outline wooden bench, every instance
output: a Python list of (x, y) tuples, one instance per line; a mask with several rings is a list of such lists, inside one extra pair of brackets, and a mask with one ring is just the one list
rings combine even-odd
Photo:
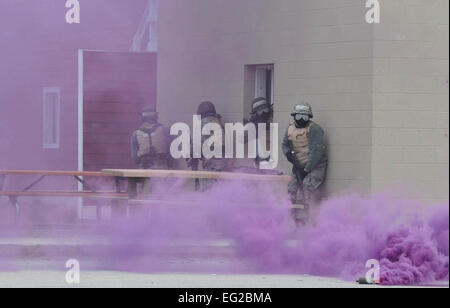
[[(93, 188), (85, 181), (85, 177), (109, 177), (100, 172), (61, 171), (50, 171), (28, 170), (0, 170), (0, 197), (3, 196), (8, 197), (12, 205), (16, 210), (15, 220), (17, 221), (20, 212), (20, 208), (18, 200), (19, 197), (48, 197), (71, 198), (94, 199), (127, 200), (129, 195), (120, 191), (98, 191)], [(43, 190), (37, 191), (32, 189), (45, 178), (51, 176), (66, 176), (73, 177), (78, 182), (82, 184), (84, 189), (80, 191)], [(37, 178), (24, 188), (19, 190), (11, 190), (7, 191), (3, 190), (5, 180), (7, 176), (36, 176)], [(97, 204), (97, 219), (101, 219), (101, 211), (102, 205)], [(116, 188), (121, 186), (116, 183)]]
[(158, 170), (126, 169), (105, 169), (101, 171), (103, 175), (130, 179), (137, 178), (173, 178), (196, 179), (214, 179), (223, 180), (269, 182), (283, 182), (287, 183), (291, 180), (291, 176), (281, 175), (253, 174), (249, 173), (229, 172), (200, 171), (180, 170)]
[[(0, 170), (0, 197), (4, 196), (8, 197), (11, 203), (16, 209), (16, 220), (20, 209), (18, 201), (18, 197), (58, 197), (92, 199), (108, 199), (117, 201), (124, 200), (132, 204), (139, 203), (137, 199), (136, 184), (146, 178), (170, 178), (193, 179), (210, 179), (239, 181), (272, 182), (287, 183), (291, 180), (289, 176), (225, 172), (199, 171), (177, 170), (146, 170), (124, 169), (106, 169), (101, 172), (59, 171), (17, 170)], [(68, 176), (73, 177), (88, 190), (76, 191), (32, 191), (31, 189), (40, 182), (47, 176)], [(9, 191), (3, 191), (5, 177), (9, 175), (20, 176), (37, 176), (38, 178), (21, 190)], [(105, 177), (114, 178), (115, 182), (115, 191), (97, 191), (88, 185), (84, 179), (86, 177)], [(183, 204), (187, 203), (196, 204), (194, 200), (190, 202), (182, 201), (173, 201), (161, 199), (144, 200), (140, 203), (146, 204)], [(128, 180), (128, 192), (122, 192), (120, 182), (122, 180)], [(101, 205), (97, 205), (97, 219), (101, 219)]]
[(166, 170), (118, 169), (105, 169), (101, 172), (106, 176), (113, 176), (116, 180), (116, 184), (119, 179), (126, 179), (128, 182), (128, 197), (132, 200), (137, 198), (136, 183), (147, 178), (168, 178), (191, 179), (214, 179), (218, 180), (241, 181), (272, 182), (283, 182), (287, 183), (292, 179), (288, 176), (280, 175), (251, 174), (247, 173), (229, 172), (200, 171), (180, 170)]
[[(111, 176), (117, 179), (124, 179), (128, 180), (128, 193), (129, 203), (137, 205), (190, 205), (201, 204), (202, 201), (192, 200), (166, 200), (159, 198), (152, 198), (148, 200), (137, 200), (136, 182), (146, 178), (170, 178), (193, 179), (211, 179), (235, 181), (272, 182), (282, 183), (286, 184), (291, 181), (291, 177), (284, 175), (276, 175), (260, 174), (233, 172), (194, 171), (186, 170), (152, 170), (118, 169), (105, 169), (101, 172), (107, 176)], [(304, 209), (304, 205), (298, 204), (293, 204), (292, 209)]]
[(0, 191), (0, 196), (6, 196), (17, 197), (21, 196), (26, 197), (47, 197), (45, 196), (54, 197), (73, 197), (80, 198), (78, 197), (87, 198), (107, 198), (105, 199), (114, 198), (127, 198), (127, 194), (123, 193), (103, 192), (81, 191)]

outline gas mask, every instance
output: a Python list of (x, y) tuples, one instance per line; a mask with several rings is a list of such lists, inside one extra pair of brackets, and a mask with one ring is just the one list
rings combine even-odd
[(266, 108), (267, 109), (263, 109), (256, 112), (256, 115), (257, 119), (262, 120), (260, 121), (267, 122), (270, 118), (270, 109)]
[(296, 114), (294, 117), (296, 124), (296, 125), (298, 128), (302, 128), (306, 127), (310, 120), (310, 116), (308, 115), (300, 114)]

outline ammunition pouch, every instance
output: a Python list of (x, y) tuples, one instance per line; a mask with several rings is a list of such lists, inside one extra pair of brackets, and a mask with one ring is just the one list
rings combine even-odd
[(140, 162), (139, 164), (141, 169), (150, 169), (154, 163), (153, 160), (152, 156), (149, 154), (145, 155), (144, 155), (140, 158)]

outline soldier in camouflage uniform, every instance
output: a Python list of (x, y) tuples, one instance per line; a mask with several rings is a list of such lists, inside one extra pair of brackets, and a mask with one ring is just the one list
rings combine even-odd
[[(134, 161), (138, 164), (140, 169), (169, 169), (169, 152), (168, 137), (165, 129), (158, 121), (158, 113), (150, 107), (147, 107), (142, 110), (141, 115), (143, 123), (141, 127), (132, 134), (131, 141), (131, 154)], [(143, 194), (146, 195), (150, 192), (150, 180), (143, 180)]]
[[(219, 124), (222, 129), (222, 137), (224, 138), (225, 135), (224, 124), (220, 115), (216, 111), (214, 104), (208, 101), (205, 101), (200, 104), (196, 113), (201, 116), (201, 127), (203, 128), (206, 124), (210, 123), (214, 123)], [(197, 171), (199, 162), (201, 159), (203, 170), (210, 171), (214, 171), (218, 172), (225, 171), (230, 167), (230, 163), (229, 159), (223, 158), (213, 158), (207, 159), (203, 156), (200, 160), (193, 158), (188, 160), (188, 166), (193, 168), (192, 169)], [(201, 190), (204, 191), (210, 189), (217, 181), (213, 179), (203, 179), (202, 181)], [(224, 158), (225, 152), (225, 143), (222, 139), (222, 153)], [(202, 145), (210, 136), (202, 136)]]
[(300, 103), (295, 106), (291, 115), (295, 118), (286, 131), (283, 141), (283, 151), (289, 162), (293, 163), (292, 175), (292, 179), (288, 187), (288, 191), (294, 204), (300, 204), (304, 206), (304, 210), (296, 209), (292, 212), (295, 220), (304, 222), (308, 219), (310, 207), (320, 199), (320, 189), (325, 179), (328, 162), (327, 148), (323, 129), (319, 125), (312, 121), (313, 115), (311, 107), (308, 103)]
[[(269, 149), (271, 144), (270, 133), (270, 125), (272, 121), (273, 117), (273, 107), (267, 99), (261, 97), (253, 100), (252, 103), (252, 109), (251, 116), (249, 120), (244, 119), (244, 124), (251, 123), (255, 124), (257, 134), (256, 138), (258, 138), (259, 129), (258, 128), (259, 124), (265, 124), (266, 128), (266, 149)], [(259, 152), (257, 148), (257, 156), (255, 160), (255, 167), (259, 170), (261, 164), (269, 161), (270, 157), (264, 158), (259, 156)], [(261, 146), (258, 143), (257, 146)]]

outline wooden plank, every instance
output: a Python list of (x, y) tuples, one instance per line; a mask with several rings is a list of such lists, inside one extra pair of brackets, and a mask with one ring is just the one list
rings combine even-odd
[(105, 177), (106, 175), (101, 172), (90, 172), (68, 171), (56, 171), (36, 170), (0, 170), (0, 175), (36, 175), (57, 176), (75, 176), (96, 177)]
[(131, 125), (133, 122), (135, 126), (139, 126), (141, 123), (141, 119), (140, 115), (136, 112), (137, 113), (116, 113), (108, 112), (110, 113), (102, 112), (85, 112), (84, 117), (84, 122), (87, 123), (95, 122), (116, 123), (130, 123)]
[(129, 113), (140, 114), (142, 107), (137, 104), (128, 104), (115, 102), (111, 103), (94, 101), (95, 102), (88, 102), (84, 101), (84, 111), (87, 113)]
[[(101, 164), (94, 164), (97, 165), (107, 165), (112, 166), (112, 168), (125, 165), (123, 164), (126, 163), (132, 162), (131, 161), (130, 155), (118, 154), (117, 155), (107, 154), (97, 153), (99, 154), (85, 154), (84, 157), (89, 161), (94, 161), (96, 160), (101, 161)], [(127, 164), (124, 166), (127, 166), (132, 167), (137, 165), (135, 164)], [(103, 169), (107, 169), (105, 168), (99, 168), (99, 170)], [(90, 164), (86, 164), (86, 166), (88, 165)]]
[[(130, 144), (129, 139), (127, 142), (119, 143), (84, 143), (84, 154), (102, 154), (105, 158), (109, 153), (113, 153), (116, 155), (126, 155), (129, 160), (123, 163), (128, 163), (132, 161), (131, 155)], [(88, 164), (92, 162), (86, 161), (85, 164)], [(101, 164), (101, 160), (100, 162), (95, 161), (94, 163), (98, 163)], [(116, 166), (119, 167), (121, 166)]]
[[(130, 147), (130, 139), (132, 132), (138, 128), (141, 124), (140, 112), (144, 106), (152, 106), (156, 108), (157, 85), (156, 76), (157, 57), (156, 53), (127, 53), (87, 51), (84, 54), (84, 71), (83, 94), (84, 118), (83, 125), (84, 129), (83, 170), (99, 170), (107, 168), (132, 168), (137, 166), (131, 159)], [(118, 154), (124, 154), (123, 158)]]
[[(156, 199), (141, 200), (139, 199), (130, 199), (128, 204), (132, 206), (134, 205), (141, 206), (211, 206), (211, 200), (178, 200)], [(236, 201), (226, 200), (222, 200), (221, 203), (222, 205), (235, 206), (240, 206), (243, 205)], [(245, 207), (252, 207), (263, 208), (268, 206), (266, 204), (245, 202)]]
[(130, 199), (129, 201), (129, 205), (147, 206), (151, 205), (164, 206), (188, 206), (192, 205), (196, 206), (201, 205), (207, 205), (205, 201), (187, 200), (168, 200), (156, 199), (142, 200)]
[(71, 191), (73, 192), (65, 191), (7, 191), (0, 191), (0, 196), (11, 196), (18, 197), (16, 196), (25, 197), (72, 197), (95, 198), (120, 198), (127, 199), (129, 195), (122, 193), (107, 192), (101, 193), (85, 192), (81, 192)]
[(127, 135), (131, 136), (131, 133), (139, 127), (139, 123), (134, 122), (132, 123), (116, 123), (96, 122), (85, 122), (84, 125), (85, 130), (84, 134), (98, 134), (96, 133), (105, 134), (116, 134)]
[[(107, 134), (99, 133), (89, 133), (84, 135), (84, 140), (86, 144), (93, 144), (97, 143), (104, 144), (119, 144), (123, 145), (126, 141), (127, 148), (129, 148), (130, 141), (131, 137), (131, 133), (127, 134), (115, 134), (111, 133)], [(126, 154), (130, 155), (130, 152)], [(109, 153), (112, 154), (116, 154), (114, 153)]]
[(173, 178), (204, 179), (240, 180), (258, 181), (277, 182), (288, 182), (292, 179), (290, 176), (276, 175), (264, 175), (240, 173), (222, 172), (200, 171), (178, 170), (155, 170), (121, 169), (103, 169), (102, 172), (104, 175), (117, 177), (132, 178)]

